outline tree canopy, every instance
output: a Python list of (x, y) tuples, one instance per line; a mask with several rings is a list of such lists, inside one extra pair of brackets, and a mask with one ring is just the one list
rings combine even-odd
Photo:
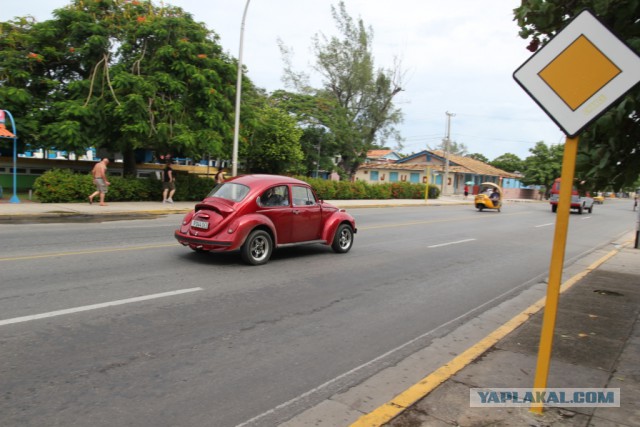
[[(588, 182), (592, 188), (612, 188), (616, 190), (631, 185), (638, 180), (640, 168), (640, 89), (637, 85), (626, 96), (586, 130), (580, 137), (576, 169), (576, 176)], [(586, 8), (592, 9), (596, 16), (636, 52), (640, 52), (640, 29), (637, 20), (640, 15), (640, 1), (585, 0), (522, 0), (521, 6), (513, 10), (520, 29), (520, 37), (531, 40), (527, 48), (534, 52), (546, 43), (567, 24), (568, 20)]]
[(472, 154), (468, 154), (465, 156), (485, 163), (489, 163), (489, 159), (484, 155), (480, 153), (470, 153)]
[(341, 157), (340, 167), (351, 176), (365, 158), (368, 150), (385, 145), (390, 140), (400, 143), (401, 138), (394, 126), (402, 121), (402, 113), (393, 103), (393, 99), (402, 89), (401, 74), (398, 63), (391, 69), (375, 69), (371, 45), (374, 31), (360, 19), (356, 21), (347, 13), (344, 2), (340, 1), (337, 7), (332, 6), (332, 15), (341, 37), (328, 37), (321, 33), (316, 34), (313, 41), (313, 48), (316, 58), (315, 70), (322, 76), (322, 88), (313, 88), (309, 83), (308, 74), (294, 71), (290, 64), (290, 53), (281, 41), (280, 46), (285, 62), (285, 81), (302, 97), (296, 98), (305, 103), (289, 104), (293, 112), (307, 121), (311, 119), (315, 124), (332, 133), (338, 153)]
[(522, 172), (524, 176), (522, 180), (523, 184), (528, 185), (544, 185), (548, 192), (554, 180), (561, 176), (562, 162), (564, 151), (564, 145), (554, 145), (548, 146), (543, 142), (538, 142), (533, 148), (529, 149), (532, 155), (527, 157), (523, 163), (523, 168)]
[(516, 155), (511, 153), (506, 153), (497, 157), (492, 161), (488, 163), (495, 167), (503, 170), (509, 172), (522, 172), (524, 164), (522, 160)]
[(134, 149), (148, 148), (177, 155), (199, 158), (204, 154), (223, 155), (225, 150), (223, 142), (231, 139), (233, 106), (237, 64), (222, 51), (216, 34), (193, 20), (192, 16), (181, 9), (170, 5), (155, 6), (151, 1), (126, 0), (72, 0), (68, 6), (55, 10), (53, 19), (38, 23), (27, 17), (0, 23), (0, 44), (3, 54), (0, 58), (0, 103), (7, 109), (12, 110), (23, 131), (21, 138), (34, 148), (47, 147), (83, 152), (90, 146), (123, 153), (126, 173), (135, 169)]

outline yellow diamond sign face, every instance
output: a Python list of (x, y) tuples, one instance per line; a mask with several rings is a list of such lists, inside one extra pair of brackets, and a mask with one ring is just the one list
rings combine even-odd
[(615, 102), (640, 81), (640, 57), (587, 10), (578, 15), (561, 31), (514, 73), (514, 78), (560, 127), (568, 136), (573, 137), (601, 115)]
[(583, 104), (615, 77), (621, 73), (620, 69), (583, 35), (574, 42), (538, 74), (564, 102), (574, 111)]

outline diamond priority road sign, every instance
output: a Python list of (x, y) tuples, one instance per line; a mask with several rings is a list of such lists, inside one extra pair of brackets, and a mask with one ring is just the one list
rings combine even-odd
[(558, 125), (568, 137), (573, 137), (580, 133), (589, 123), (596, 119), (640, 80), (640, 57), (615, 35), (587, 9), (578, 15), (561, 31), (513, 73), (513, 77), (518, 83)]

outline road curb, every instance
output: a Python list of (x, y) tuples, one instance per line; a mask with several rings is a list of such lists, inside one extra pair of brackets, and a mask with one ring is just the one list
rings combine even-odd
[(127, 211), (93, 213), (81, 212), (55, 212), (33, 213), (24, 213), (0, 215), (0, 224), (9, 224), (32, 223), (35, 221), (47, 223), (46, 222), (66, 221), (71, 222), (92, 222), (111, 221), (131, 219), (146, 219), (153, 218), (164, 215), (177, 214), (184, 214), (190, 211), (190, 209), (183, 209), (181, 210), (173, 210), (169, 211), (163, 210)]

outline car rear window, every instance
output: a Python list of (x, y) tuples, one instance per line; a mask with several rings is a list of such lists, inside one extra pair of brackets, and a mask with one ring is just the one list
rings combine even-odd
[(249, 192), (249, 187), (240, 184), (232, 183), (224, 183), (218, 185), (211, 191), (207, 197), (216, 197), (221, 198), (235, 202), (240, 202), (246, 197)]

